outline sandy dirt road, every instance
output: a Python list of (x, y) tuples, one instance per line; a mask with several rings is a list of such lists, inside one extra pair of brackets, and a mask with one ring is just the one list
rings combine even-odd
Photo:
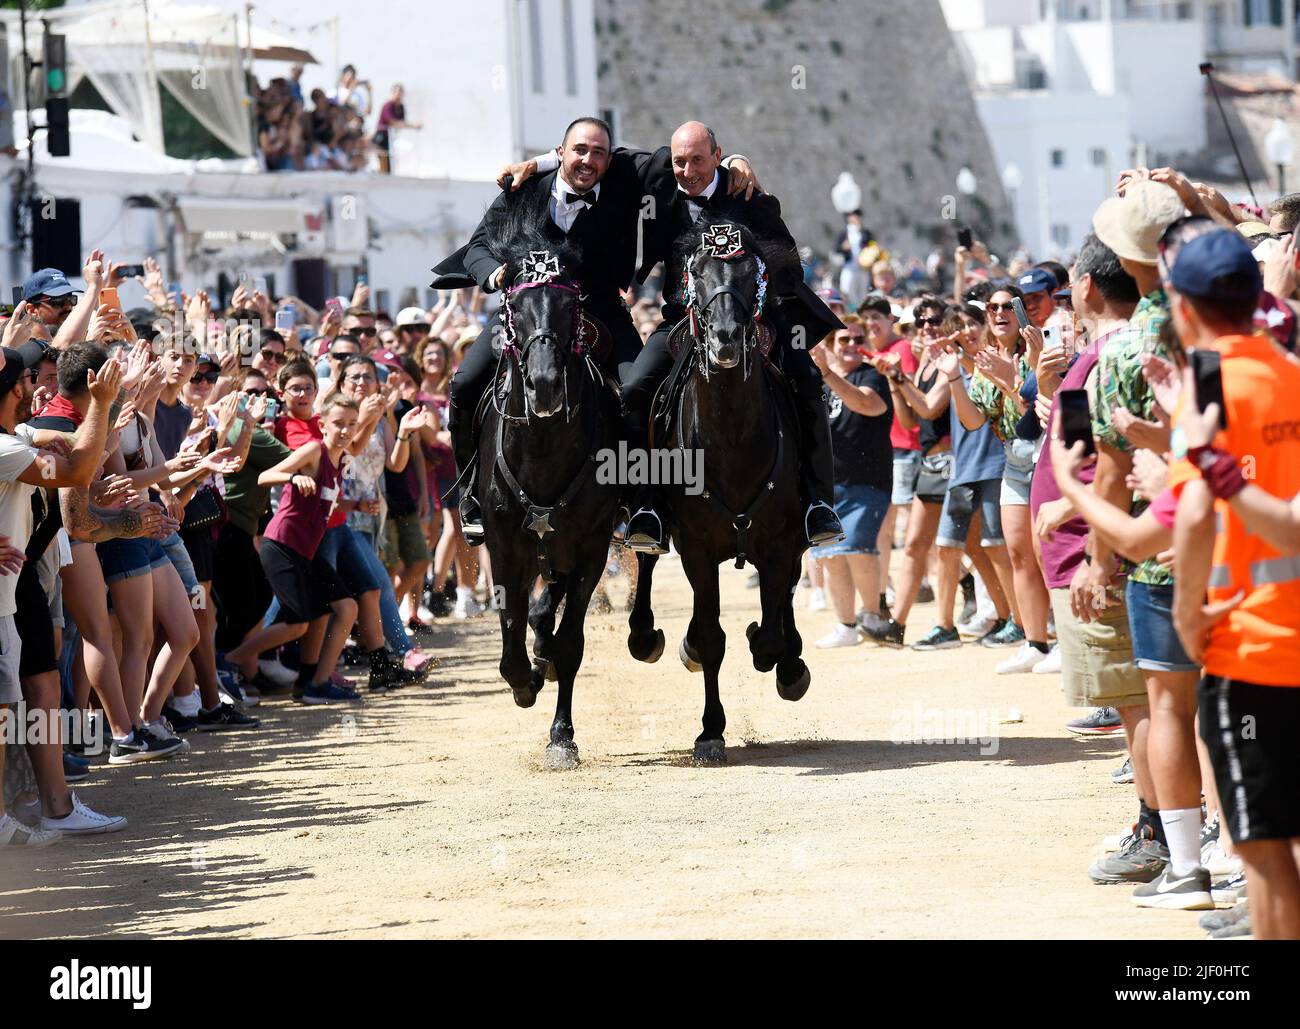
[[(636, 664), (625, 652), (625, 613), (589, 616), (586, 661), (576, 690), (575, 719), (583, 765), (571, 773), (545, 772), (541, 760), (555, 697), (550, 686), (531, 710), (518, 710), (497, 674), (496, 619), (440, 624), (435, 639), (448, 687), (401, 691), (347, 712), (264, 701), (262, 732), (219, 738), (192, 736), (193, 752), (178, 760), (121, 768), (101, 764), (79, 792), (95, 808), (128, 814), (132, 825), (117, 835), (64, 842), (44, 852), (0, 855), (0, 937), (772, 937), (1200, 937), (1194, 913), (1137, 910), (1123, 887), (1094, 887), (1085, 874), (1103, 835), (1124, 829), (1135, 808), (1131, 788), (1112, 785), (1109, 774), (1123, 759), (1122, 741), (1070, 738), (1056, 676), (995, 676), (998, 653), (973, 646), (928, 655), (865, 646), (818, 652), (810, 643), (831, 627), (828, 614), (800, 614), (813, 686), (798, 704), (778, 699), (772, 677), (752, 670), (742, 629), (757, 612), (757, 594), (744, 588), (745, 572), (723, 568), (724, 625), (731, 648), (722, 672), (730, 765), (699, 769), (687, 761), (702, 709), (702, 683), (673, 656), (689, 615), (689, 592), (675, 560), (656, 573), (656, 612), (670, 645), (657, 665)], [(895, 739), (955, 734), (1002, 734), (995, 742), (899, 744)], [(933, 610), (923, 604), (912, 619), (922, 632)], [(999, 725), (1015, 708), (1024, 720)]]

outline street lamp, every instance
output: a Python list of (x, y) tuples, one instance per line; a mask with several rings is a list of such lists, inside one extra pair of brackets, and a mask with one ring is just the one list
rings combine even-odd
[(1274, 119), (1271, 127), (1264, 140), (1266, 150), (1270, 160), (1277, 167), (1279, 195), (1285, 194), (1285, 168), (1291, 164), (1294, 157), (1295, 141), (1285, 121), (1279, 117)]
[(1012, 216), (1013, 228), (1018, 221), (1016, 207), (1017, 192), (1023, 184), (1023, 174), (1018, 166), (1014, 162), (1010, 162), (1004, 166), (1001, 175), (1002, 183), (1007, 193)]
[(831, 198), (836, 211), (845, 216), (861, 207), (861, 190), (851, 173), (843, 170), (831, 190)]
[(966, 166), (962, 166), (956, 176), (956, 185), (959, 192), (967, 198), (967, 224), (971, 223), (970, 215), (974, 209), (969, 199), (976, 193), (978, 186), (977, 180), (973, 172)]

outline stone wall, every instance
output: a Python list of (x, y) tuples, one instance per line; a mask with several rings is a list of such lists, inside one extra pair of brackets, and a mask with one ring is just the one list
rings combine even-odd
[(724, 152), (743, 152), (752, 159), (766, 189), (780, 197), (788, 223), (798, 240), (825, 251), (843, 224), (829, 197), (840, 171), (849, 170), (862, 188), (864, 218), (884, 244), (896, 253), (924, 255), (935, 239), (954, 244), (957, 222), (950, 211), (957, 171), (965, 164), (975, 173), (980, 187), (972, 205), (962, 199), (961, 220), (973, 209), (977, 233), (998, 248), (1010, 242), (1009, 209), (991, 151), (937, 0), (595, 0), (599, 104), (615, 112), (617, 141), (650, 149), (667, 143), (676, 125), (696, 117), (714, 128)]

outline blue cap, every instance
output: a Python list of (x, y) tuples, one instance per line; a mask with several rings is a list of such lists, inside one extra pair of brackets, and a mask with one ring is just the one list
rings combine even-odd
[(73, 287), (63, 272), (54, 268), (44, 268), (33, 273), (24, 283), (22, 289), (23, 301), (29, 301), (38, 296), (59, 297), (80, 291)]
[(1023, 273), (1016, 278), (1015, 285), (1026, 295), (1039, 292), (1055, 293), (1059, 287), (1055, 275), (1045, 269), (1033, 268)]
[(1181, 247), (1170, 275), (1170, 282), (1178, 292), (1191, 297), (1230, 300), (1245, 300), (1257, 297), (1264, 286), (1258, 264), (1247, 241), (1237, 232), (1220, 228), (1195, 238)]

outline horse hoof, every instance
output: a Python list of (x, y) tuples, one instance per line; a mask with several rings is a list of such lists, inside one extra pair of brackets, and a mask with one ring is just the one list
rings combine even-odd
[(535, 703), (539, 690), (535, 689), (530, 685), (522, 687), (512, 687), (513, 698), (517, 706), (524, 708), (531, 708)]
[(811, 682), (811, 673), (807, 666), (800, 662), (803, 666), (801, 674), (791, 683), (786, 683), (781, 680), (779, 672), (777, 678), (777, 692), (780, 697), (788, 701), (798, 701), (806, 694)]
[(754, 635), (759, 631), (759, 623), (753, 620), (746, 629), (746, 636), (748, 640), (752, 640)]
[(544, 768), (549, 771), (565, 771), (575, 769), (580, 763), (578, 749), (573, 742), (565, 743), (552, 743), (547, 746), (544, 757)]
[(699, 765), (716, 766), (725, 765), (727, 761), (725, 747), (725, 743), (723, 739), (695, 741), (693, 755), (693, 763)]
[(541, 690), (545, 681), (555, 682), (557, 677), (554, 662), (544, 659), (534, 658), (531, 674), (531, 687), (537, 691)]
[[(658, 661), (664, 652), (666, 645), (665, 635), (661, 629), (657, 629), (650, 633), (633, 633), (629, 634), (628, 644), (629, 652), (635, 659), (647, 663), (654, 663)], [(646, 640), (650, 640), (650, 645), (647, 649), (644, 644)]]
[(684, 637), (679, 645), (679, 658), (688, 671), (697, 673), (702, 671), (702, 664), (697, 655), (690, 646)]

